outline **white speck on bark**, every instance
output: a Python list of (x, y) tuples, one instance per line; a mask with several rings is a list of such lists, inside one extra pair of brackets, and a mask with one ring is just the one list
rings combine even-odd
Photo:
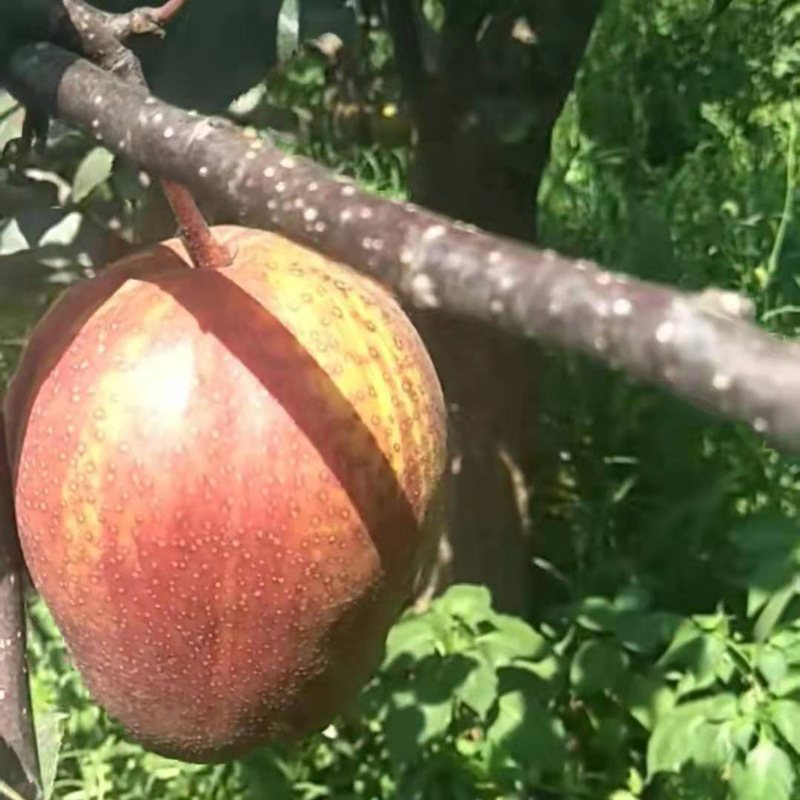
[(612, 307), (613, 309), (613, 313), (618, 316), (629, 316), (633, 307), (631, 302), (626, 298), (617, 298), (614, 302)]
[(712, 383), (713, 388), (719, 391), (727, 391), (732, 386), (732, 380), (729, 375), (722, 373), (717, 373), (713, 376)]
[(655, 335), (657, 341), (662, 344), (666, 344), (673, 339), (675, 332), (675, 327), (673, 323), (669, 321), (666, 321), (657, 328)]
[(446, 230), (444, 226), (440, 225), (434, 225), (427, 229), (423, 235), (423, 239), (430, 241), (439, 238), (445, 234)]
[(437, 307), (440, 301), (435, 292), (435, 285), (430, 276), (424, 273), (419, 273), (412, 279), (410, 288), (415, 301), (420, 305), (427, 307)]

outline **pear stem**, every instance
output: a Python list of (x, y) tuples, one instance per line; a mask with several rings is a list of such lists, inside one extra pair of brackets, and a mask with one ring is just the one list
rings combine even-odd
[(218, 269), (228, 266), (232, 263), (232, 257), (227, 248), (215, 240), (205, 219), (188, 189), (181, 184), (162, 178), (161, 185), (178, 224), (181, 238), (195, 268), (206, 269)]

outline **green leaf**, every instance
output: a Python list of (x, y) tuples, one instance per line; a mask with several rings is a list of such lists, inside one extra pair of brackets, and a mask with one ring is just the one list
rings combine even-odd
[(57, 772), (59, 757), (64, 733), (63, 722), (68, 715), (51, 712), (40, 712), (35, 715), (36, 736), (42, 783), (42, 794), (43, 800), (48, 800), (52, 795)]
[(411, 616), (400, 621), (391, 628), (387, 637), (384, 665), (389, 665), (403, 655), (409, 656), (416, 661), (434, 653), (436, 649), (436, 640), (434, 631), (425, 616)]
[(680, 663), (684, 650), (688, 647), (692, 646), (703, 634), (692, 619), (685, 619), (678, 627), (669, 646), (660, 659), (658, 663), (664, 666), (669, 666), (674, 663)]
[(577, 608), (575, 616), (576, 622), (586, 629), (596, 632), (609, 632), (613, 630), (619, 612), (607, 598), (601, 597), (587, 597), (582, 600)]
[(794, 786), (795, 772), (790, 758), (784, 751), (769, 741), (762, 740), (748, 755), (744, 764), (736, 764), (731, 773), (731, 800), (790, 800)]
[(494, 746), (509, 753), (523, 765), (536, 767), (553, 772), (558, 772), (561, 768), (565, 755), (564, 732), (559, 722), (553, 718), (545, 707), (533, 695), (519, 691), (514, 691), (503, 695), (499, 698), (496, 718), (487, 731), (487, 740)]
[(784, 516), (771, 512), (766, 512), (749, 519), (732, 530), (729, 535), (733, 544), (743, 552), (752, 555), (767, 553), (784, 552), (793, 548), (800, 544), (800, 530), (795, 523)]
[(800, 691), (800, 669), (792, 668), (788, 672), (784, 679), (774, 686), (771, 687), (773, 694), (780, 698)]
[(551, 685), (560, 674), (553, 672), (561, 666), (555, 656), (536, 662), (520, 660), (496, 669), (499, 682), (499, 694), (517, 690), (534, 693), (539, 698), (545, 701), (559, 691), (559, 687)]
[(687, 762), (705, 763), (710, 762), (715, 764), (724, 763), (733, 748), (727, 742), (732, 738), (720, 727), (719, 722), (733, 719), (737, 710), (736, 696), (729, 694), (720, 694), (712, 697), (682, 704), (660, 718), (655, 727), (648, 743), (647, 758), (648, 774), (652, 776), (657, 773), (678, 771)]
[(786, 657), (780, 649), (768, 646), (759, 649), (757, 660), (757, 667), (759, 671), (771, 688), (778, 686), (783, 682), (786, 677), (789, 668)]
[(745, 754), (751, 750), (753, 737), (756, 731), (756, 725), (752, 718), (745, 716), (741, 716), (732, 721), (731, 726), (731, 739), (734, 746), (737, 750)]
[(473, 655), (474, 667), (469, 673), (463, 683), (456, 690), (456, 696), (473, 710), (481, 719), (485, 718), (497, 698), (498, 690), (498, 677), (493, 667), (484, 659)]
[(517, 658), (535, 658), (543, 656), (548, 650), (547, 642), (544, 637), (520, 619), (508, 615), (494, 614), (491, 621), (497, 630), (476, 637), (476, 644), (485, 655), (488, 661), (495, 666), (504, 665)]
[(778, 590), (769, 597), (754, 626), (754, 637), (757, 642), (763, 642), (769, 637), (790, 603), (798, 593), (798, 584), (797, 577), (793, 574), (790, 583)]
[(724, 639), (717, 635), (705, 633), (699, 629), (693, 620), (688, 620), (680, 626), (667, 651), (657, 662), (664, 669), (680, 670), (685, 673), (678, 688), (680, 695), (712, 686), (718, 678), (729, 673), (731, 664)]
[(74, 178), (72, 188), (72, 198), (74, 202), (79, 203), (87, 197), (98, 187), (106, 181), (111, 174), (115, 155), (103, 147), (95, 147), (85, 156), (78, 166)]
[(384, 724), (388, 748), (393, 759), (398, 763), (414, 762), (420, 755), (421, 749), (432, 740), (444, 734), (449, 726), (452, 718), (453, 705), (450, 699), (436, 703), (421, 703), (413, 692), (405, 690), (393, 695)]
[(452, 720), (453, 710), (453, 704), (450, 700), (435, 704), (423, 705), (422, 710), (424, 719), (424, 723), (418, 738), (418, 742), (423, 745), (438, 737), (443, 735), (447, 730)]
[(54, 224), (49, 229), (45, 231), (39, 240), (38, 245), (42, 247), (49, 245), (58, 245), (67, 246), (74, 243), (79, 233), (84, 218), (82, 214), (75, 212), (70, 212), (62, 217)]
[(419, 740), (425, 725), (425, 719), (421, 709), (413, 705), (401, 707), (391, 707), (384, 722), (384, 728), (387, 746), (391, 757), (396, 763), (414, 763), (419, 756)]
[(442, 657), (434, 656), (426, 658), (420, 662), (413, 685), (418, 701), (427, 704), (435, 704), (451, 701), (454, 695), (464, 684), (475, 668), (477, 663), (475, 658), (462, 653), (457, 653)]
[(770, 638), (769, 642), (770, 646), (777, 648), (784, 654), (787, 660), (790, 665), (800, 665), (800, 630), (793, 627), (787, 627), (778, 631)]
[(786, 601), (773, 600), (776, 596), (780, 596), (792, 591), (795, 580), (797, 568), (787, 553), (778, 553), (777, 555), (761, 562), (748, 581), (749, 587), (747, 605), (747, 617), (754, 617), (771, 599), (775, 603)]
[(800, 755), (800, 703), (795, 701), (782, 699), (773, 702), (771, 706), (771, 713), (773, 722), (780, 733), (797, 754)]
[(616, 646), (609, 642), (597, 640), (591, 640), (582, 644), (578, 650), (572, 662), (570, 670), (570, 682), (575, 687), (579, 694), (586, 695), (615, 690), (625, 677), (628, 664), (628, 659), (625, 653)]
[(282, 4), (278, 20), (278, 32), (277, 41), (279, 62), (287, 60), (294, 52), (297, 48), (299, 35), (299, 25), (297, 0), (285, 0)]
[(0, 221), (0, 256), (7, 256), (30, 249), (31, 245), (28, 241), (17, 219), (13, 218), (6, 221)]
[(632, 651), (645, 654), (651, 653), (660, 647), (674, 635), (681, 620), (679, 616), (667, 613), (652, 613), (626, 612), (619, 615), (614, 625), (614, 629), (617, 637), (624, 646)]
[(637, 584), (629, 584), (620, 591), (616, 596), (613, 603), (614, 607), (620, 611), (629, 612), (645, 612), (651, 607), (652, 601), (652, 592), (645, 587)]
[(467, 584), (460, 584), (449, 587), (439, 600), (438, 605), (447, 613), (471, 621), (487, 618), (492, 612), (491, 607), (491, 595), (487, 587)]
[(644, 727), (651, 731), (659, 719), (675, 707), (675, 697), (674, 693), (667, 683), (658, 677), (634, 674), (621, 690), (621, 702), (631, 715)]

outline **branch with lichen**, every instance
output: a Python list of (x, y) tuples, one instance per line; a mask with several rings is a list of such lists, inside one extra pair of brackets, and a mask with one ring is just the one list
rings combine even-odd
[(472, 317), (512, 333), (572, 351), (582, 351), (636, 379), (646, 380), (725, 418), (746, 422), (780, 449), (800, 452), (800, 345), (774, 337), (754, 326), (749, 303), (737, 295), (712, 289), (695, 295), (610, 272), (591, 262), (570, 259), (489, 234), (415, 206), (373, 196), (306, 159), (287, 155), (264, 139), (253, 139), (230, 123), (179, 109), (56, 47), (44, 44), (22, 48), (12, 57), (11, 74), (27, 98), (158, 175), (185, 185), (197, 195), (212, 196), (220, 209), (241, 223), (273, 230), (376, 277), (413, 304)]

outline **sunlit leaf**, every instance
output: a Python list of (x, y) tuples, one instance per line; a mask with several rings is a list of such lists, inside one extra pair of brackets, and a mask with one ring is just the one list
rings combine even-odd
[(44, 232), (39, 241), (39, 246), (54, 245), (69, 245), (73, 243), (79, 231), (84, 217), (79, 212), (72, 212), (65, 215), (54, 225)]
[(781, 734), (798, 755), (800, 755), (800, 703), (793, 700), (783, 699), (773, 702), (770, 708), (772, 718), (776, 727)]
[(114, 161), (114, 154), (103, 147), (95, 147), (87, 153), (78, 166), (73, 180), (72, 191), (72, 198), (74, 202), (79, 203), (89, 196), (92, 192), (110, 177)]
[(437, 647), (434, 632), (425, 617), (408, 617), (395, 624), (391, 629), (387, 638), (384, 662), (387, 666), (403, 654), (417, 660), (433, 653)]
[(733, 748), (728, 745), (729, 738), (721, 727), (721, 722), (734, 719), (737, 709), (736, 696), (728, 694), (721, 694), (677, 706), (659, 719), (648, 742), (647, 757), (648, 772), (651, 776), (659, 772), (677, 771), (687, 762), (702, 763), (710, 759), (713, 763), (724, 763)]
[(49, 800), (53, 793), (64, 730), (63, 722), (66, 718), (65, 714), (39, 711), (35, 717), (37, 746), (42, 782), (42, 788), (43, 800)]
[(468, 674), (461, 685), (455, 689), (456, 696), (473, 709), (480, 718), (484, 719), (497, 698), (498, 688), (498, 677), (493, 667), (485, 660), (479, 657), (473, 657), (474, 667)]
[(783, 651), (775, 647), (765, 646), (759, 650), (756, 662), (759, 671), (771, 688), (780, 685), (786, 677), (788, 672), (789, 666), (785, 655)]
[(0, 222), (0, 256), (5, 255), (11, 255), (15, 253), (21, 252), (29, 249), (30, 244), (23, 233), (16, 218), (12, 218), (6, 222)]
[(736, 764), (731, 774), (731, 800), (790, 800), (795, 782), (795, 770), (790, 758), (783, 750), (766, 740), (762, 740), (748, 755), (744, 764)]
[(487, 587), (482, 586), (463, 584), (459, 584), (448, 588), (438, 601), (438, 605), (446, 612), (455, 616), (459, 616), (474, 622), (490, 614), (491, 610), (491, 595)]
[(512, 616), (496, 614), (492, 618), (492, 623), (497, 629), (476, 637), (475, 643), (481, 650), (489, 661), (496, 666), (508, 663), (516, 658), (535, 658), (544, 656), (548, 650), (547, 640), (543, 636), (522, 620)]

